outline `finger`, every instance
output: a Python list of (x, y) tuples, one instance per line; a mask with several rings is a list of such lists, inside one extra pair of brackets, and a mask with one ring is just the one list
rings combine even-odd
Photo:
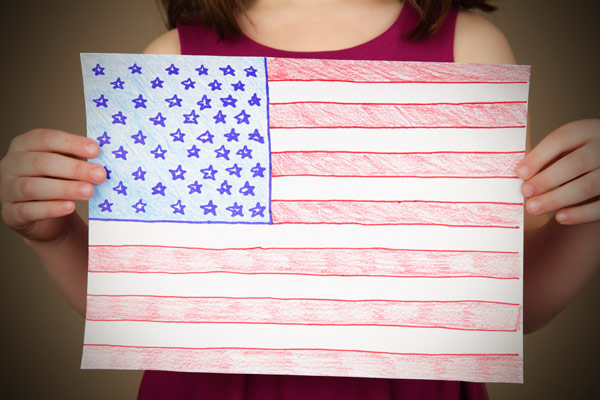
[(544, 193), (576, 178), (588, 172), (600, 167), (600, 157), (597, 156), (600, 154), (600, 142), (596, 141), (588, 144), (577, 149), (560, 159), (531, 178), (522, 185), (522, 192), (524, 196), (529, 197)]
[(582, 129), (582, 125), (586, 121), (574, 121), (576, 122), (566, 124), (556, 129), (543, 138), (537, 146), (536, 146), (526, 155), (517, 168), (517, 173), (520, 179), (527, 179), (539, 172), (543, 167), (562, 153), (571, 151), (579, 147), (591, 138), (591, 133), (594, 129)]
[(105, 177), (105, 171), (103, 167), (97, 164), (79, 160), (59, 154), (40, 152), (13, 152), (6, 156), (10, 159), (6, 163), (7, 172), (11, 175), (25, 177), (50, 177), (59, 178), (96, 183), (101, 183)]
[(91, 184), (86, 182), (70, 181), (49, 178), (31, 177), (17, 177), (10, 181), (6, 195), (5, 201), (10, 202), (15, 202), (62, 199), (69, 200), (88, 200), (92, 195), (94, 190)]
[(61, 131), (49, 129), (34, 129), (14, 138), (10, 146), (10, 150), (15, 151), (54, 152), (73, 155), (83, 158), (95, 158), (99, 153), (99, 145), (94, 140), (78, 135)]
[(563, 209), (556, 213), (555, 218), (560, 224), (569, 225), (600, 221), (600, 200), (596, 200), (596, 201), (580, 206)]
[(586, 201), (600, 195), (600, 168), (593, 171), (554, 190), (529, 199), (526, 204), (527, 210), (532, 214), (537, 215), (567, 207)]
[(62, 200), (55, 200), (53, 201), (27, 202), (19, 203), (10, 203), (5, 205), (2, 210), (2, 215), (5, 222), (8, 226), (15, 228), (22, 227), (32, 222), (38, 221), (51, 218), (58, 218), (70, 214), (75, 208), (74, 202)]

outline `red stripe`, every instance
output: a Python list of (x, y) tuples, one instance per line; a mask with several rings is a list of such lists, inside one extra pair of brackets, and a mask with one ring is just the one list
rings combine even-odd
[(434, 63), (400, 63), (389, 61), (323, 60), (311, 59), (267, 58), (268, 81), (280, 81), (285, 80), (308, 81), (318, 80), (352, 82), (374, 82), (383, 83), (387, 82), (420, 83), (528, 83), (530, 74), (530, 66), (469, 64), (449, 63), (438, 64)]
[(343, 276), (435, 277), (439, 276), (450, 277), (485, 277), (507, 279), (518, 279), (521, 274), (521, 255), (514, 252), (495, 252), (385, 249), (317, 248), (303, 249), (289, 248), (210, 249), (151, 246), (89, 246), (89, 272), (188, 273), (213, 273), (218, 272), (248, 274), (294, 274)]
[(484, 302), (432, 302), (370, 301), (366, 300), (353, 302), (321, 299), (231, 298), (216, 297), (184, 298), (141, 296), (89, 296), (87, 302), (86, 319), (93, 321), (127, 321), (177, 323), (210, 323), (336, 326), (374, 326), (432, 328), (477, 331), (517, 331), (521, 306)]
[(403, 276), (393, 275), (374, 275), (370, 274), (366, 275), (334, 274), (321, 274), (299, 273), (287, 273), (265, 272), (257, 272), (251, 273), (232, 271), (219, 270), (196, 272), (181, 272), (159, 271), (152, 272), (144, 271), (110, 271), (88, 270), (89, 273), (107, 274), (111, 273), (120, 274), (163, 274), (174, 275), (207, 274), (224, 274), (247, 275), (282, 275), (305, 276), (334, 277), (362, 277), (385, 278), (400, 278), (405, 279), (409, 278), (424, 279), (424, 278), (431, 279), (471, 278), (480, 278), (506, 280), (519, 280), (519, 276), (511, 277), (498, 277), (482, 275), (457, 275), (447, 276), (439, 275), (433, 276), (423, 275), (419, 276), (407, 275)]
[(490, 204), (456, 204), (436, 202), (368, 202), (356, 201), (352, 202), (340, 201), (289, 201), (281, 202), (273, 201), (271, 207), (272, 216), (274, 224), (290, 223), (309, 223), (383, 225), (430, 225), (464, 227), (485, 227), (518, 228), (522, 218), (522, 205)]
[(527, 105), (522, 103), (429, 105), (425, 104), (411, 105), (371, 104), (297, 103), (295, 104), (273, 104), (269, 106), (270, 124), (271, 128), (352, 128), (356, 127), (375, 128), (404, 128), (433, 127), (439, 128), (460, 127), (468, 128), (473, 127), (481, 128), (488, 127), (511, 127), (525, 125), (527, 120)]
[(272, 177), (291, 176), (317, 176), (376, 177), (417, 177), (421, 178), (432, 177), (465, 177), (472, 178), (493, 176), (509, 178), (516, 177), (516, 167), (523, 157), (523, 153), (497, 153), (493, 154), (471, 153), (433, 153), (429, 154), (409, 153), (359, 153), (341, 152), (337, 153), (327, 152), (285, 152), (271, 154)]
[(346, 102), (324, 101), (291, 101), (287, 102), (270, 102), (269, 105), (279, 105), (302, 104), (327, 104), (350, 105), (402, 105), (406, 106), (427, 105), (478, 105), (501, 104), (527, 104), (527, 101), (505, 101), (483, 102), (448, 102), (426, 103), (423, 102), (419, 103), (409, 103), (379, 102), (378, 103), (372, 102), (362, 102), (358, 103)]
[(84, 343), (83, 368), (100, 369), (160, 369), (164, 370), (227, 373), (295, 374), (306, 375), (363, 376), (390, 378), (412, 378), (446, 380), (460, 380), (469, 375), (470, 380), (488, 382), (496, 381), (517, 382), (522, 381), (522, 357), (518, 354), (448, 354), (398, 353), (378, 351), (338, 349), (302, 348), (270, 348), (216, 347), (208, 348), (131, 346)]
[(289, 150), (287, 151), (271, 152), (271, 154), (337, 154), (380, 155), (449, 155), (453, 154), (470, 155), (489, 155), (512, 154), (525, 154), (525, 151), (447, 151), (414, 152), (379, 152), (357, 151), (342, 151), (320, 150)]
[[(512, 202), (472, 201), (441, 201), (419, 200), (360, 200), (338, 199), (330, 199), (326, 200), (318, 199), (303, 199), (302, 202), (321, 202), (326, 203), (331, 202), (338, 203), (352, 203), (356, 202), (365, 203), (421, 203), (444, 204), (478, 204), (501, 205), (507, 205), (520, 206), (524, 204), (521, 202)], [(296, 202), (301, 200), (279, 199), (272, 199), (271, 202)]]

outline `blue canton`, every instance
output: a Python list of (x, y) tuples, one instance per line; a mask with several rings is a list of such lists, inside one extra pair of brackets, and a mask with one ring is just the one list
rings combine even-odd
[(270, 201), (270, 156), (269, 149), (267, 72), (264, 58), (173, 56), (104, 54), (83, 54), (82, 59), (86, 104), (88, 136), (98, 141), (101, 147), (100, 155), (93, 162), (101, 164), (107, 172), (108, 179), (97, 187), (89, 205), (90, 219), (150, 222), (271, 224)]

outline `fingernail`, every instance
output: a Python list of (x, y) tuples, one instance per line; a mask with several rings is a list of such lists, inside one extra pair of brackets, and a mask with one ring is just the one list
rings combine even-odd
[(69, 211), (73, 209), (74, 205), (75, 204), (69, 201), (65, 201), (64, 203), (63, 201), (63, 208), (67, 211)]
[(567, 214), (565, 213), (557, 213), (555, 216), (556, 220), (559, 222), (566, 222), (567, 220)]
[(86, 152), (88, 155), (93, 156), (96, 154), (98, 146), (94, 143), (90, 143), (85, 146)]
[(96, 182), (100, 182), (104, 176), (104, 171), (100, 168), (94, 168), (91, 172), (91, 176), (92, 180)]
[(532, 186), (528, 184), (524, 184), (522, 187), (522, 193), (523, 193), (525, 197), (529, 197), (533, 194), (534, 190)]
[(92, 194), (92, 187), (89, 185), (83, 185), (80, 187), (80, 191), (81, 195), (88, 197), (89, 196)]
[(523, 178), (523, 179), (528, 177), (529, 173), (529, 169), (527, 166), (523, 165), (524, 166), (519, 167), (517, 171), (517, 173), (519, 176), (519, 177)]
[(536, 213), (540, 210), (541, 206), (540, 202), (533, 200), (535, 201), (529, 201), (527, 204), (528, 208), (530, 212), (535, 214)]

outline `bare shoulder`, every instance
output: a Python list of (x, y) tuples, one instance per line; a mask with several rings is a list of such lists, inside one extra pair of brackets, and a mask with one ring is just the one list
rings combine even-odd
[(465, 11), (461, 11), (458, 15), (456, 26), (454, 45), (454, 54), (455, 62), (472, 63), (503, 64), (515, 64), (516, 62), (511, 48), (504, 34), (491, 22), (481, 15), (473, 12)]
[(147, 45), (143, 52), (145, 54), (181, 54), (179, 39), (177, 29), (172, 29), (157, 37), (152, 42)]

